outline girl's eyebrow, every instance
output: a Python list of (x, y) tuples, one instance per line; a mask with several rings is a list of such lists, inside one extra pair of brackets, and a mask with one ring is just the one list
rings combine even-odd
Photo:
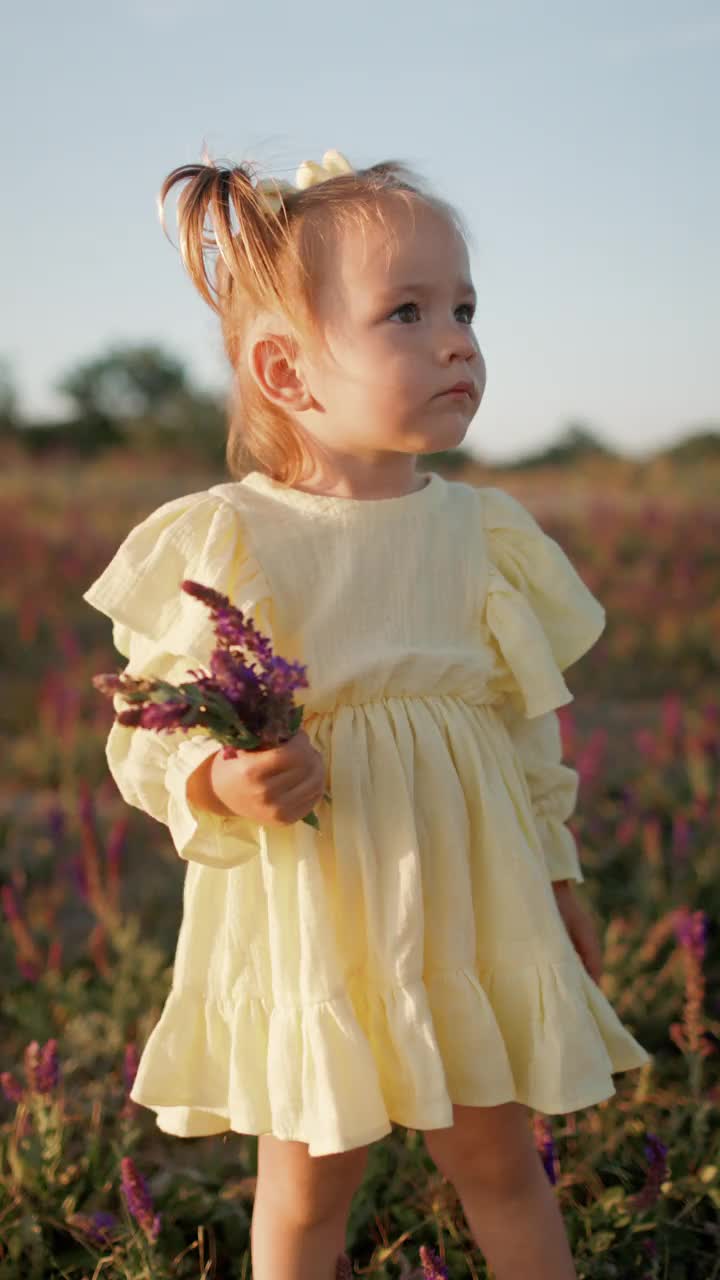
[[(400, 293), (412, 292), (418, 294), (429, 294), (433, 292), (433, 286), (427, 284), (417, 283), (418, 284), (409, 283), (389, 286), (382, 291), (382, 297), (389, 299)], [(477, 294), (475, 289), (471, 282), (463, 280), (457, 281), (457, 288), (458, 292), (471, 295), (477, 301)]]

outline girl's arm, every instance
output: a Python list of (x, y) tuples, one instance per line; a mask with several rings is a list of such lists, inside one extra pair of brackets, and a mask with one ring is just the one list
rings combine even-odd
[(551, 881), (560, 886), (584, 882), (575, 838), (566, 824), (576, 808), (579, 779), (578, 772), (562, 761), (562, 742), (558, 715), (555, 709), (527, 719), (519, 695), (508, 694), (498, 708), (522, 764), (529, 790), (535, 819)]

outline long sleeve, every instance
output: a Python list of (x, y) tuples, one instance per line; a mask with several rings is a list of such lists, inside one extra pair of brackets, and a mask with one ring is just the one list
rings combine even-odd
[(562, 761), (562, 739), (557, 711), (551, 710), (528, 720), (517, 696), (508, 696), (498, 709), (519, 756), (527, 782), (536, 823), (551, 881), (572, 879), (581, 884), (584, 880), (575, 839), (566, 823), (575, 811), (578, 793), (579, 777), (578, 772)]
[[(177, 853), (182, 859), (226, 869), (239, 865), (256, 856), (260, 851), (259, 828), (255, 822), (238, 817), (226, 817), (194, 806), (187, 797), (187, 783), (190, 776), (203, 760), (218, 750), (218, 743), (202, 732), (195, 736), (178, 730), (168, 734), (123, 726), (114, 720), (106, 744), (106, 758), (110, 772), (124, 801), (167, 826)], [(115, 709), (122, 709), (124, 704), (118, 698)]]
[[(191, 673), (203, 665), (208, 669), (214, 637), (209, 613), (202, 604), (181, 590), (182, 579), (190, 578), (228, 594), (267, 631), (271, 628), (271, 605), (261, 571), (244, 544), (238, 514), (221, 499), (201, 492), (168, 502), (132, 529), (104, 571), (82, 597), (113, 620), (113, 646), (129, 660), (123, 670), (129, 674), (165, 679), (174, 684), (193, 678)], [(202, 762), (220, 747), (202, 728), (161, 732), (125, 726), (113, 720), (106, 744), (107, 765), (124, 801), (166, 825), (180, 858), (227, 870), (259, 855), (262, 828), (252, 820), (217, 814), (191, 804), (187, 794), (187, 779)], [(127, 707), (120, 694), (112, 698), (115, 712)], [(232, 592), (227, 581), (234, 574)]]
[(535, 818), (551, 879), (583, 881), (575, 839), (566, 824), (575, 809), (580, 775), (562, 760), (562, 741), (557, 708), (574, 700), (562, 673), (592, 647), (606, 628), (605, 609), (588, 588), (560, 545), (546, 534), (530, 512), (511, 495), (493, 486), (478, 490), (488, 549), (488, 589), (479, 623), (481, 639), (493, 649), (496, 661), (489, 684), (500, 696), (498, 710), (513, 741), (525, 773)]

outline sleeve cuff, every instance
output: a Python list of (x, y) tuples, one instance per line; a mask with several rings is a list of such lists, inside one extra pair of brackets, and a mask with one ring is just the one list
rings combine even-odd
[(580, 865), (576, 841), (567, 824), (555, 815), (536, 815), (536, 823), (551, 881), (566, 879), (571, 879), (583, 884), (584, 878)]
[(261, 847), (261, 827), (253, 820), (235, 816), (224, 816), (193, 806), (187, 796), (187, 782), (190, 776), (206, 758), (218, 750), (218, 741), (205, 733), (182, 741), (169, 757), (165, 778), (168, 797), (168, 827), (177, 853), (184, 860), (224, 869), (241, 865), (259, 854)]

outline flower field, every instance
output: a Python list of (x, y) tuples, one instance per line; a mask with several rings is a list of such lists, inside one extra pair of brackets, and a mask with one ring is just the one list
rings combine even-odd
[[(79, 464), (68, 459), (4, 469), (0, 481), (0, 643), (3, 659), (0, 892), (0, 1280), (154, 1280), (251, 1277), (250, 1226), (257, 1165), (257, 1138), (230, 1132), (215, 1138), (178, 1139), (159, 1132), (154, 1115), (128, 1099), (139, 1055), (169, 990), (185, 872), (163, 825), (121, 801), (103, 755), (113, 709), (92, 685), (92, 676), (125, 664), (112, 647), (110, 624), (80, 598), (132, 525), (169, 498), (208, 487), (224, 477), (196, 470), (176, 474), (119, 452), (110, 459)], [(531, 1118), (536, 1145), (565, 1217), (578, 1275), (583, 1280), (720, 1280), (720, 507), (720, 476), (607, 463), (594, 470), (470, 471), (447, 478), (505, 488), (523, 501), (564, 548), (608, 614), (601, 641), (565, 676), (576, 701), (559, 710), (566, 761), (581, 774), (578, 807), (572, 822), (586, 881), (578, 890), (597, 916), (604, 945), (603, 991), (654, 1061), (645, 1069), (615, 1076), (616, 1096), (582, 1112)], [(358, 1273), (375, 1280), (492, 1277), (468, 1231), (455, 1191), (435, 1170), (420, 1133), (398, 1127), (371, 1148), (367, 1177), (352, 1206), (346, 1246)]]

